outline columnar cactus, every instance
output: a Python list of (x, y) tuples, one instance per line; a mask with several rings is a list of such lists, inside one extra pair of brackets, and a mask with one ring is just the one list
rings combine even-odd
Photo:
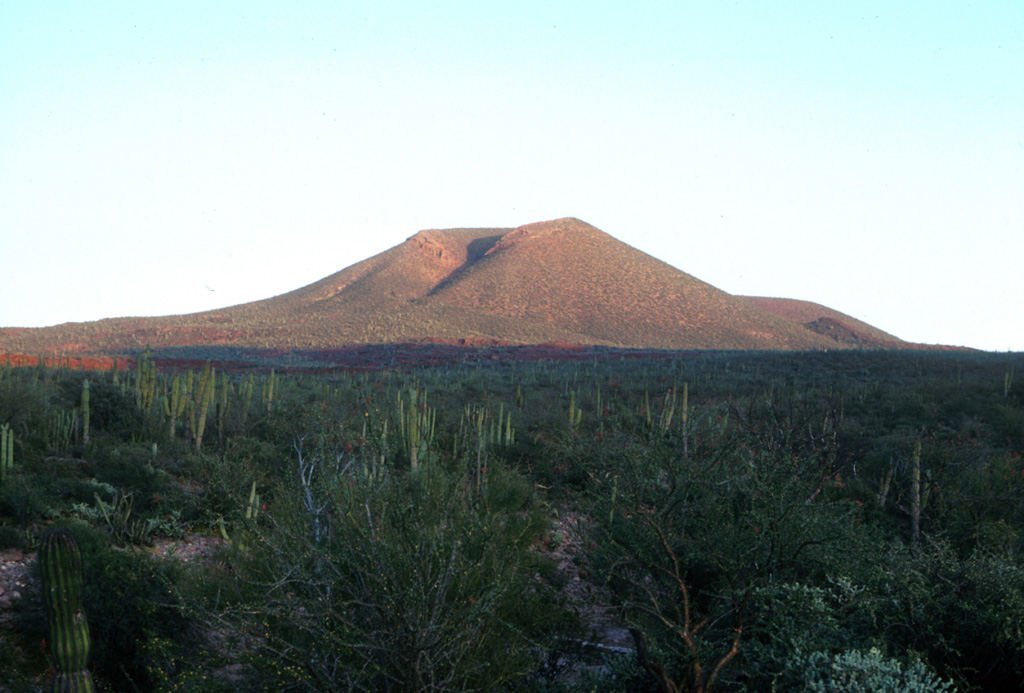
[(436, 410), (427, 406), (427, 395), (426, 391), (421, 392), (417, 387), (408, 391), (409, 397), (408, 405), (404, 402), (400, 392), (398, 398), (398, 416), (399, 434), (402, 439), (403, 449), (408, 452), (410, 467), (415, 470), (424, 459), (428, 450), (429, 446), (433, 444), (436, 419)]
[(90, 430), (90, 382), (86, 379), (82, 383), (81, 403), (80, 407), (82, 415), (82, 442), (88, 445)]
[(13, 468), (14, 436), (8, 424), (4, 424), (0, 426), (0, 483), (3, 483), (11, 472)]
[(137, 359), (136, 366), (135, 393), (137, 406), (141, 411), (146, 412), (150, 411), (155, 397), (156, 375), (156, 368), (151, 358), (150, 348), (147, 344), (144, 354)]
[(684, 457), (688, 457), (689, 447), (689, 408), (688, 403), (689, 399), (688, 382), (685, 382), (683, 388), (683, 396), (681, 416), (683, 436), (683, 451)]
[(200, 384), (197, 393), (199, 397), (197, 403), (198, 415), (196, 420), (195, 435), (195, 443), (197, 450), (201, 448), (202, 439), (205, 429), (208, 412), (216, 389), (216, 371), (211, 367), (209, 359), (207, 360), (200, 380)]
[(185, 391), (180, 374), (176, 374), (173, 379), (169, 397), (164, 399), (165, 413), (169, 420), (169, 433), (171, 438), (175, 436), (177, 422), (184, 413), (187, 395)]
[(54, 692), (92, 693), (95, 689), (91, 676), (86, 667), (90, 651), (90, 641), (88, 627), (82, 604), (82, 582), (81, 555), (76, 541), (71, 533), (62, 529), (50, 529), (42, 536), (38, 557), (42, 571), (43, 593), (46, 604), (49, 626), (49, 641), (57, 672), (53, 688)]
[(276, 375), (274, 370), (272, 369), (268, 380), (264, 387), (264, 397), (268, 414), (271, 412), (273, 402), (275, 385), (276, 383)]
[(913, 545), (916, 549), (920, 541), (920, 521), (922, 505), (921, 496), (921, 486), (920, 482), (921, 474), (921, 444), (920, 440), (915, 440), (913, 446), (911, 475), (911, 529)]
[(243, 424), (246, 420), (250, 404), (252, 398), (254, 386), (254, 375), (250, 373), (243, 390), (243, 399), (241, 417)]

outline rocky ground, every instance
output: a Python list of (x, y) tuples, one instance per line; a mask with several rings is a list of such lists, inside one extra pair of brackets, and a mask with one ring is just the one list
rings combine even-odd
[(617, 621), (609, 605), (612, 601), (611, 597), (590, 573), (586, 557), (590, 521), (585, 516), (566, 510), (559, 519), (554, 538), (547, 553), (550, 558), (556, 561), (558, 569), (567, 580), (564, 590), (569, 601), (577, 610), (582, 621), (588, 624), (592, 632), (592, 640), (586, 643), (589, 648), (600, 651), (623, 653), (632, 652), (633, 642), (627, 629)]
[(13, 602), (21, 598), (28, 590), (29, 572), (29, 562), (34, 559), (34, 554), (26, 554), (19, 550), (11, 549), (0, 552), (0, 627), (5, 626), (11, 619), (11, 606)]

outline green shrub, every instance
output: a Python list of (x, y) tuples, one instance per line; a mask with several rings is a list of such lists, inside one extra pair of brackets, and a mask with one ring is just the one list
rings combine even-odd
[(884, 657), (879, 650), (874, 648), (866, 652), (852, 650), (833, 655), (817, 652), (794, 658), (790, 666), (799, 676), (799, 685), (786, 690), (797, 690), (809, 693), (861, 693), (868, 691), (875, 693), (953, 693), (956, 689), (951, 682), (942, 681), (921, 662), (916, 662), (906, 668), (897, 660)]
[(494, 466), (478, 495), (468, 474), (443, 470), (440, 465), (408, 475), (342, 475), (307, 487), (295, 483), (292, 497), (277, 496), (273, 509), (238, 542), (243, 546), (238, 579), (251, 602), (223, 615), (226, 621), (265, 656), (252, 661), (255, 666), (271, 664), (260, 671), (262, 685), (280, 685), (279, 677), (291, 671), (292, 685), (308, 690), (355, 690), (494, 689), (520, 680), (538, 668), (557, 632), (568, 632), (572, 626), (545, 586), (535, 579), (537, 558), (530, 547), (548, 527), (546, 514), (517, 474)]
[(5, 549), (24, 549), (26, 545), (26, 538), (24, 530), (5, 524), (0, 524), (0, 550)]

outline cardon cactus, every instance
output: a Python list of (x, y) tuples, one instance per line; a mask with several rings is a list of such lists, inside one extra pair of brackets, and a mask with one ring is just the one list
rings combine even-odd
[(50, 529), (42, 536), (38, 557), (42, 572), (43, 593), (46, 604), (49, 626), (49, 642), (57, 671), (53, 691), (79, 693), (96, 691), (91, 676), (86, 667), (90, 651), (90, 641), (87, 621), (83, 610), (81, 556), (78, 544), (71, 533), (62, 529)]

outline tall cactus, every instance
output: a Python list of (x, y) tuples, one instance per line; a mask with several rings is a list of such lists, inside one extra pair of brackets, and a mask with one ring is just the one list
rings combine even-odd
[(254, 385), (254, 374), (250, 372), (243, 390), (243, 398), (241, 414), (241, 420), (244, 426), (248, 415), (248, 412), (253, 393)]
[(582, 411), (577, 404), (577, 394), (575, 390), (571, 390), (570, 393), (570, 397), (568, 417), (569, 429), (574, 432), (579, 427), (582, 417)]
[(921, 444), (920, 440), (915, 440), (913, 445), (911, 475), (911, 524), (912, 546), (916, 550), (920, 543), (920, 522), (922, 505), (921, 498), (921, 487), (920, 483), (921, 473)]
[(197, 415), (194, 429), (196, 450), (200, 450), (209, 409), (216, 387), (216, 371), (211, 366), (209, 358), (204, 367), (196, 393), (196, 411)]
[(148, 344), (142, 356), (137, 359), (136, 364), (135, 393), (137, 407), (144, 412), (148, 412), (152, 407), (155, 395), (156, 375), (156, 367), (152, 360), (150, 348)]
[(434, 442), (434, 432), (436, 420), (436, 411), (432, 408), (427, 406), (427, 395), (426, 391), (421, 392), (417, 386), (408, 391), (408, 405), (404, 402), (400, 392), (398, 396), (398, 414), (399, 434), (402, 440), (402, 447), (408, 454), (411, 469), (415, 470), (424, 459), (429, 447)]
[(688, 457), (689, 449), (689, 393), (688, 382), (684, 382), (683, 391), (683, 399), (682, 404), (681, 417), (683, 436), (683, 453), (684, 457)]
[(13, 468), (14, 436), (8, 424), (4, 424), (0, 426), (0, 484), (4, 483), (7, 477), (11, 472)]
[(42, 537), (38, 557), (42, 571), (43, 593), (46, 605), (49, 625), (49, 641), (57, 672), (53, 688), (54, 692), (92, 693), (95, 689), (91, 676), (86, 668), (91, 646), (87, 621), (83, 610), (81, 556), (78, 545), (72, 534), (65, 529), (50, 529)]
[(184, 414), (187, 395), (180, 374), (176, 374), (173, 378), (169, 398), (165, 398), (164, 402), (165, 408), (165, 413), (169, 420), (169, 434), (172, 439), (175, 435), (177, 422)]
[(220, 390), (220, 399), (216, 409), (216, 417), (218, 429), (218, 439), (222, 448), (224, 444), (228, 412), (232, 385), (230, 380), (225, 373), (222, 377), (222, 386)]
[(275, 386), (277, 380), (275, 371), (272, 368), (268, 381), (264, 384), (263, 393), (264, 400), (266, 404), (267, 413), (271, 413), (273, 401)]
[(90, 381), (87, 379), (83, 381), (82, 388), (80, 409), (82, 414), (82, 440), (83, 444), (89, 444), (90, 424)]

